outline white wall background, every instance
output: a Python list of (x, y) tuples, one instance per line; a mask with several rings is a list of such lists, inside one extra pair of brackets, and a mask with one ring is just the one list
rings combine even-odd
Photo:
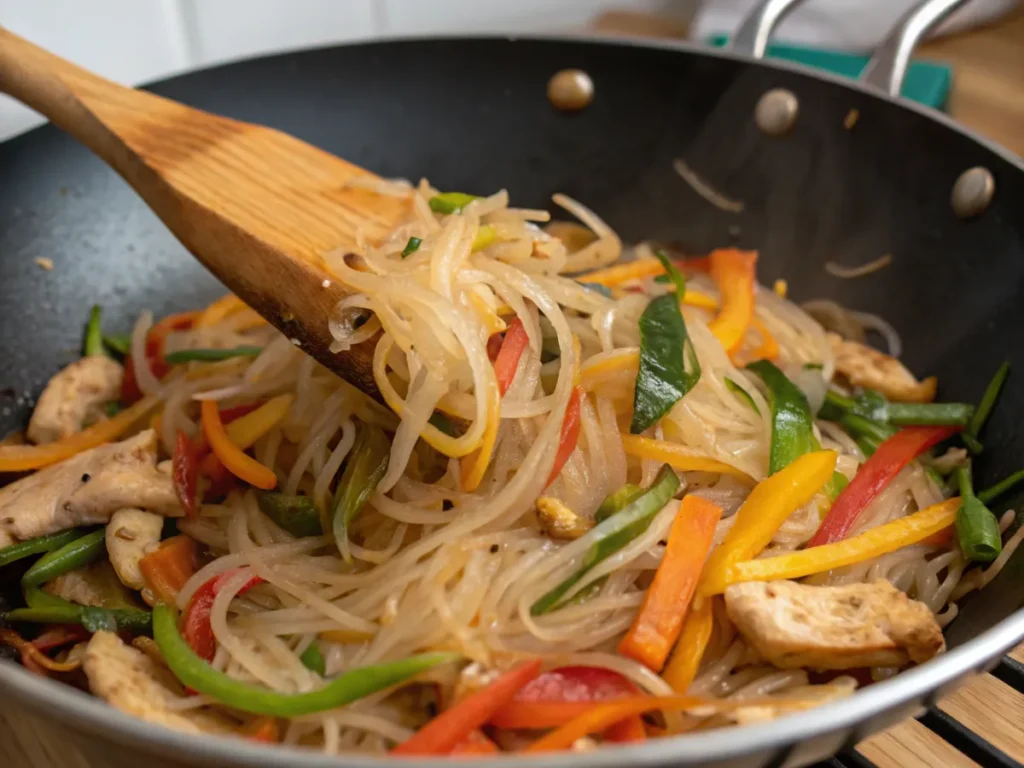
[[(680, 6), (680, 0), (0, 0), (0, 23), (12, 31), (108, 78), (132, 84), (227, 60), (269, 52), (391, 35), (479, 31), (517, 32), (582, 30), (595, 16), (609, 9), (660, 12)], [(43, 122), (37, 114), (5, 97), (0, 97), (0, 140)]]

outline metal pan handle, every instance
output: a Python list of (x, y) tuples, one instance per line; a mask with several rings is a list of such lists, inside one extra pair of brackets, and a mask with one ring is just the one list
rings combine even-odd
[[(860, 78), (863, 82), (893, 97), (898, 96), (909, 65), (912, 52), (923, 36), (968, 0), (924, 0), (904, 15), (874, 53)], [(778, 23), (803, 0), (761, 0), (740, 25), (730, 44), (731, 50), (759, 59), (765, 55), (769, 39)]]

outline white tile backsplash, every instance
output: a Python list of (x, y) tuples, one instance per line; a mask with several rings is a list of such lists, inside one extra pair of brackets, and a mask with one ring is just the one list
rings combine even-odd
[[(669, 11), (684, 0), (0, 0), (0, 24), (64, 57), (115, 80), (132, 84), (154, 79), (188, 68), (269, 52), (369, 38), (375, 36), (495, 31), (499, 32), (560, 31), (580, 29), (599, 14), (607, 10)], [(38, 115), (0, 95), (0, 141), (43, 121)]]

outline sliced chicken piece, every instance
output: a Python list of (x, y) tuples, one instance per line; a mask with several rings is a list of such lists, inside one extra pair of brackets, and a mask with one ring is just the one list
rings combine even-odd
[(891, 400), (903, 402), (931, 402), (936, 395), (937, 381), (933, 376), (919, 382), (899, 360), (863, 344), (844, 339), (837, 334), (829, 332), (827, 337), (835, 357), (837, 371), (845, 377), (851, 385), (879, 391)]
[(80, 605), (117, 609), (139, 606), (134, 594), (121, 583), (109, 562), (102, 560), (92, 564), (64, 573), (43, 586), (43, 590), (51, 594)]
[(147, 430), (122, 442), (102, 445), (30, 475), (0, 489), (0, 547), (78, 526), (107, 523), (114, 511), (131, 506), (174, 517), (183, 515), (174, 492), (171, 475), (156, 468), (156, 432)]
[(780, 668), (807, 667), (828, 670), (878, 666), (903, 666), (909, 661), (919, 663), (929, 660), (944, 649), (944, 638), (932, 612), (925, 604), (911, 599), (884, 579), (872, 583), (841, 586), (811, 586), (790, 581), (752, 582), (732, 585), (725, 591), (727, 614), (741, 633), (767, 661)]
[(227, 718), (199, 709), (172, 709), (173, 703), (181, 698), (182, 687), (168, 669), (157, 664), (144, 653), (122, 642), (115, 634), (101, 631), (93, 635), (85, 652), (83, 666), (91, 691), (115, 708), (144, 720), (187, 733), (230, 733), (239, 730)]
[(553, 539), (573, 540), (580, 537), (593, 527), (593, 523), (587, 519), (578, 515), (561, 501), (552, 497), (541, 497), (536, 500), (537, 517), (543, 532)]
[(142, 590), (147, 586), (140, 569), (139, 562), (143, 557), (158, 546), (160, 542), (164, 519), (161, 515), (131, 507), (115, 511), (106, 528), (105, 537), (107, 552), (111, 563), (118, 577), (124, 585), (135, 590)]
[(103, 409), (105, 404), (119, 399), (123, 376), (123, 366), (105, 356), (92, 356), (80, 359), (65, 368), (51, 378), (38, 401), (28, 426), (27, 435), (32, 442), (42, 444), (53, 442), (77, 433), (90, 423), (98, 422), (106, 416)]

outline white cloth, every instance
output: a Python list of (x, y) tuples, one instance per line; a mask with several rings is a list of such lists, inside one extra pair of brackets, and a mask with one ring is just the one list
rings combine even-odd
[[(773, 41), (823, 48), (861, 52), (871, 50), (881, 42), (902, 15), (921, 0), (807, 0), (785, 18), (778, 26), (773, 36)], [(732, 33), (756, 4), (757, 0), (704, 0), (690, 29), (692, 38), (702, 40), (713, 34)], [(946, 34), (978, 26), (1003, 16), (1019, 4), (1021, 0), (971, 0), (942, 24), (936, 34)]]

